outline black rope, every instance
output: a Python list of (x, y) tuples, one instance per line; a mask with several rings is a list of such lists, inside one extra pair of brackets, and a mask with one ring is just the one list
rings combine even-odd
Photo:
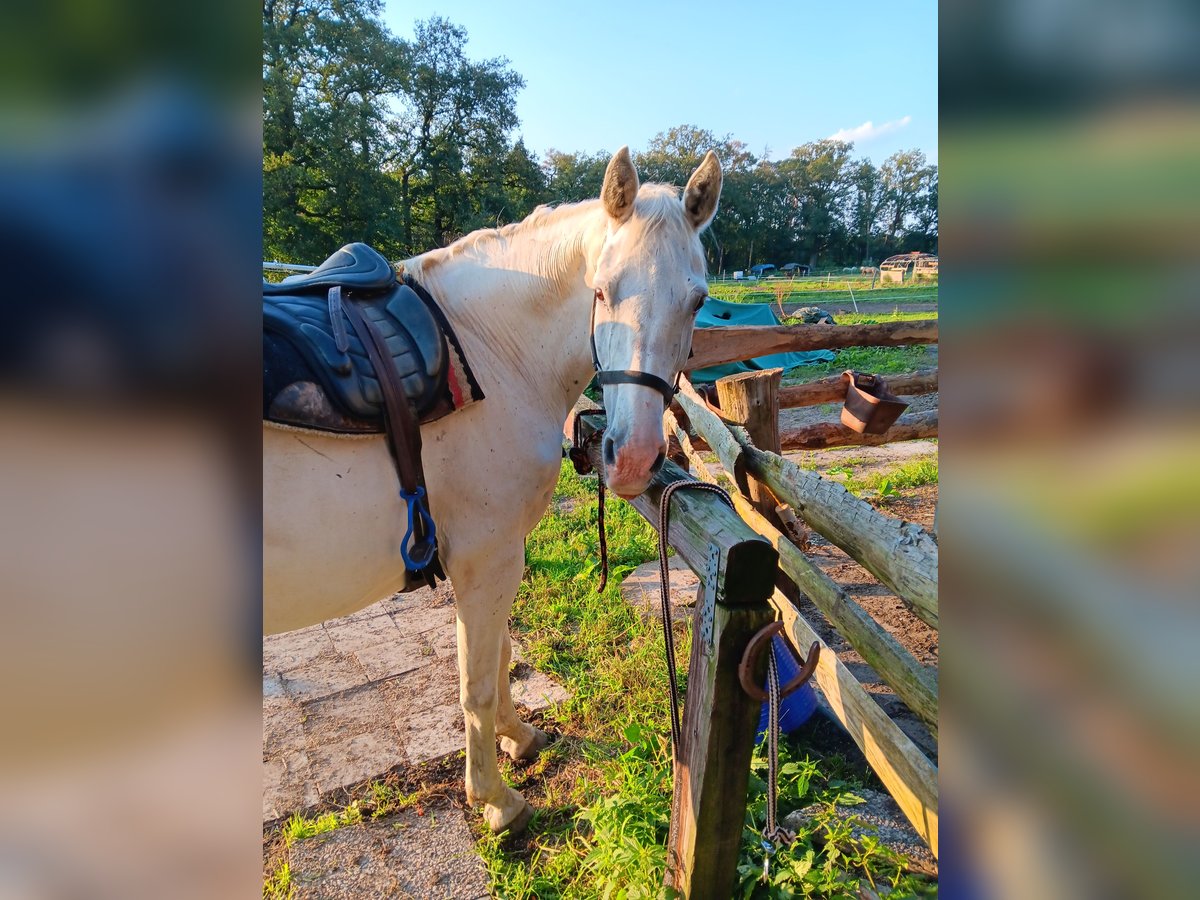
[(684, 489), (704, 491), (716, 494), (732, 509), (734, 505), (727, 492), (717, 485), (689, 480), (680, 480), (665, 487), (660, 500), (658, 537), (659, 555), (661, 614), (664, 637), (664, 645), (670, 689), (673, 758), (677, 759), (681, 742), (681, 726), (678, 699), (678, 683), (674, 642), (671, 618), (667, 553), (670, 518), (670, 500), (676, 490)]

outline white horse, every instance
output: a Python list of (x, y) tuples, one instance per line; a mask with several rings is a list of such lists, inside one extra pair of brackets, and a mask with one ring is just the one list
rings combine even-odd
[[(559, 470), (563, 423), (594, 372), (588, 332), (591, 320), (597, 357), (605, 370), (638, 370), (671, 383), (689, 355), (694, 317), (707, 294), (705, 265), (699, 235), (715, 215), (722, 181), (720, 162), (710, 151), (683, 191), (640, 181), (625, 147), (607, 165), (601, 199), (537, 210), (521, 223), (468, 235), (446, 248), (425, 253), (402, 265), (442, 305), (486, 398), (422, 428), (423, 462), (442, 560), (456, 595), (460, 696), (467, 736), (466, 791), (494, 831), (524, 829), (532, 810), (521, 795), (504, 784), (498, 769), (494, 740), (514, 759), (531, 759), (547, 744), (546, 734), (519, 720), (510, 695), (508, 618), (524, 567), (524, 539), (548, 508)], [(264, 425), (264, 627), (267, 634), (290, 630), (352, 613), (404, 587), (405, 568), (397, 550), (407, 521), (384, 435), (349, 437)], [(667, 450), (662, 422), (664, 397), (658, 390), (635, 382), (604, 385), (608, 425), (604, 446), (607, 485), (615, 494), (630, 499), (645, 490)]]

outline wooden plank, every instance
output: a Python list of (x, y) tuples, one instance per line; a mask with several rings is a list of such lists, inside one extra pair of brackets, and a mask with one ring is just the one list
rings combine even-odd
[(857, 325), (740, 326), (694, 329), (692, 343), (692, 355), (687, 364), (688, 371), (725, 363), (736, 362), (774, 353), (842, 348), (856, 346), (900, 346), (938, 343), (938, 320), (917, 320), (913, 321)]
[(886, 714), (817, 634), (783, 593), (777, 590), (771, 601), (783, 618), (785, 629), (795, 647), (807, 648), (814, 640), (821, 643), (820, 659), (813, 677), (840, 723), (848, 732), (917, 832), (927, 844), (935, 857), (939, 855), (937, 769)]
[[(736, 493), (733, 497), (739, 514), (754, 530), (768, 539), (779, 552), (781, 569), (813, 602), (833, 625), (864, 659), (929, 728), (936, 739), (937, 734), (938, 690), (935, 672), (922, 665), (826, 574), (818, 568), (776, 527)], [(675, 435), (683, 451), (689, 455), (698, 478), (717, 483), (717, 476), (693, 448), (689, 437), (672, 414), (668, 413), (667, 426)]]
[[(823, 422), (781, 431), (781, 452), (810, 451), (838, 447), (861, 446), (877, 446), (902, 441), (934, 438), (938, 437), (938, 410), (903, 415), (886, 433), (879, 435), (859, 434), (836, 422)], [(711, 450), (703, 434), (698, 434), (693, 443), (698, 450)]]
[(938, 583), (938, 543), (921, 525), (882, 514), (866, 502), (847, 491), (844, 486), (805, 469), (779, 456), (746, 445), (743, 449), (747, 469), (762, 479), (780, 499), (788, 503), (816, 531), (842, 549), (903, 600), (913, 613), (936, 630), (939, 624)]
[(909, 605), (913, 612), (933, 628), (938, 628), (938, 598), (937, 594), (938, 544), (921, 526), (885, 515), (847, 491), (844, 486), (803, 469), (778, 455), (757, 449), (742, 429), (727, 425), (713, 413), (685, 380), (677, 397), (695, 430), (704, 436), (728, 472), (744, 471), (764, 481), (780, 500), (790, 505), (813, 529), (844, 550)]
[[(848, 382), (839, 374), (807, 383), (782, 387), (779, 393), (779, 407), (784, 408), (794, 408), (829, 403), (843, 403)], [(931, 393), (938, 391), (938, 368), (930, 368), (907, 374), (884, 376), (889, 390), (898, 395), (907, 396)]]
[(821, 422), (787, 430), (781, 434), (782, 451), (814, 450), (850, 446), (875, 446), (902, 441), (932, 438), (938, 437), (938, 410), (902, 415), (885, 433), (880, 435), (860, 434), (837, 422)]
[[(715, 383), (718, 399), (725, 418), (744, 427), (757, 446), (778, 452), (780, 440), (778, 395), (783, 369), (747, 372), (721, 378)], [(778, 503), (770, 489), (755, 477), (741, 478), (741, 473), (733, 473), (740, 489), (747, 497), (754, 508), (774, 524), (782, 525), (775, 511)]]
[[(693, 646), (688, 673), (688, 691), (682, 726), (683, 735), (680, 760), (675, 770), (673, 809), (678, 810), (668, 841), (666, 885), (680, 891), (687, 900), (725, 900), (733, 894), (740, 851), (752, 752), (761, 706), (747, 699), (736, 672), (748, 640), (775, 617), (762, 592), (743, 593), (735, 569), (742, 568), (733, 554), (756, 547), (751, 541), (731, 548), (723, 583), (727, 592), (713, 607), (712, 645), (705, 643), (701, 626), (703, 604), (697, 603), (693, 628)], [(756, 674), (761, 681), (765, 676), (765, 655)]]

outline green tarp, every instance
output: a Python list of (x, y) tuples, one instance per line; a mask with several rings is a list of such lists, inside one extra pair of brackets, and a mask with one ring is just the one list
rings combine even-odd
[[(724, 376), (748, 371), (781, 368), (786, 371), (797, 366), (833, 360), (835, 356), (833, 352), (826, 350), (785, 353), (764, 356), (741, 362), (730, 363), (701, 369), (690, 373), (691, 381), (698, 383), (713, 382)], [(779, 321), (771, 306), (764, 303), (747, 304), (731, 303), (708, 298), (697, 316), (696, 325), (701, 328), (731, 326), (747, 326), (780, 325)]]

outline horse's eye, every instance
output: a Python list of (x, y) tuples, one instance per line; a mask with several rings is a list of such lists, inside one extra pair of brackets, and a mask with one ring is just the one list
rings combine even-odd
[(601, 303), (605, 303), (605, 296), (603, 290), (599, 288), (596, 288), (594, 297), (596, 302)]

